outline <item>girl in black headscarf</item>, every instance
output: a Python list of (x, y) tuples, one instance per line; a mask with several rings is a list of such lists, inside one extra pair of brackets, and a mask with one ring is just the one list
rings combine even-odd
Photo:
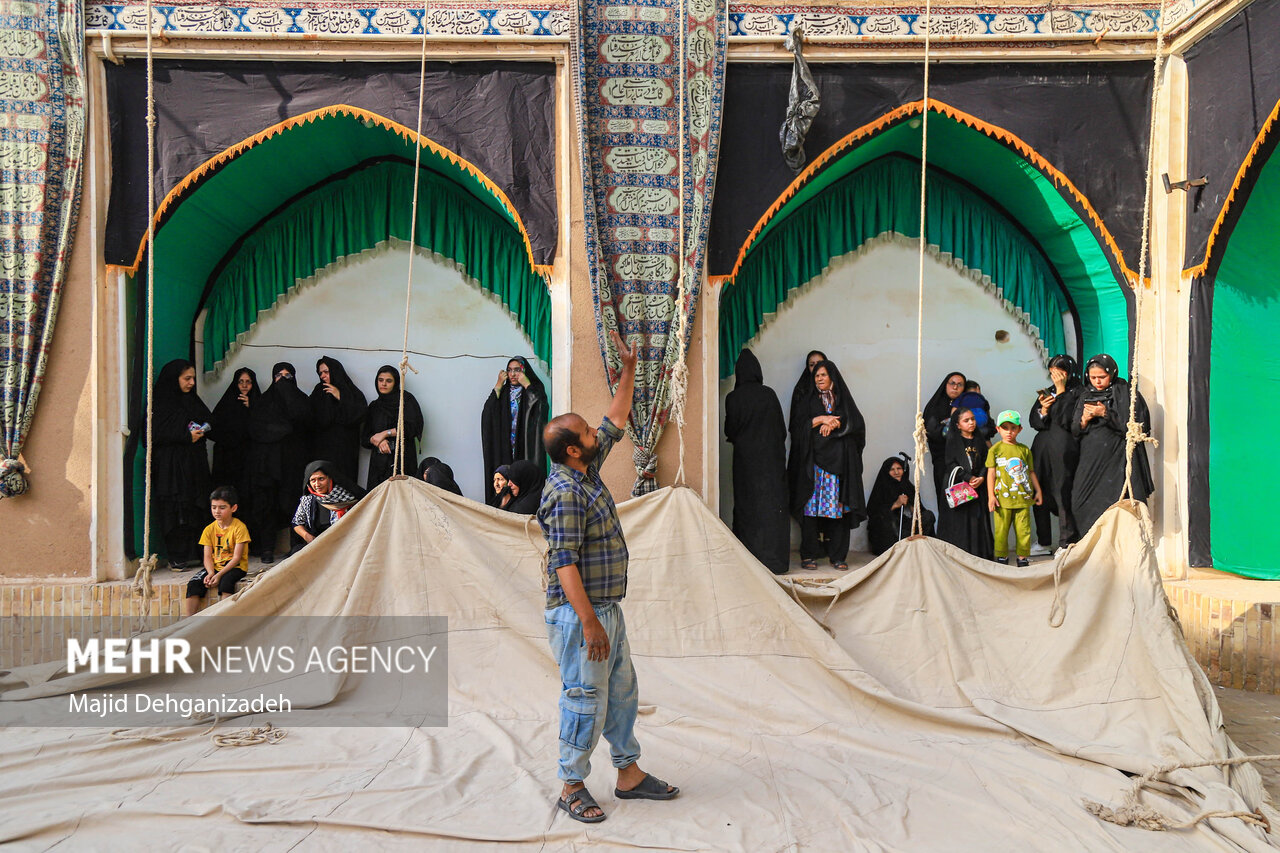
[[(497, 383), (487, 398), (482, 413), (482, 446), (486, 479), (500, 466), (526, 458), (545, 471), (546, 457), (541, 435), (548, 418), (548, 402), (544, 386), (525, 357), (516, 356), (509, 359), (506, 370), (500, 372)], [(486, 494), (487, 503), (497, 506), (496, 499)]]
[(954, 508), (948, 506), (945, 494), (940, 495), (938, 537), (976, 556), (985, 559), (994, 559), (994, 537), (988, 505), (985, 462), (989, 443), (978, 430), (973, 412), (968, 409), (957, 409), (949, 421), (942, 463), (945, 476), (944, 487), (968, 481), (977, 493), (978, 497)]
[(935, 392), (925, 405), (923, 411), (935, 490), (940, 516), (946, 505), (944, 493), (945, 480), (949, 472), (944, 463), (947, 433), (953, 413), (952, 403), (964, 393), (967, 380), (965, 374), (958, 372), (951, 372), (944, 378)]
[(464, 495), (456, 482), (452, 468), (434, 456), (424, 458), (419, 467), (418, 472), (419, 478), (432, 485), (460, 496)]
[[(1125, 480), (1127, 423), (1129, 419), (1130, 384), (1118, 377), (1118, 366), (1111, 356), (1101, 353), (1088, 361), (1085, 371), (1087, 383), (1076, 402), (1071, 423), (1072, 432), (1080, 440), (1079, 457), (1072, 489), (1071, 504), (1079, 534), (1083, 536), (1108, 507), (1120, 499)], [(1144, 444), (1134, 449), (1132, 464), (1132, 497), (1143, 502), (1155, 491)], [(1151, 433), (1150, 412), (1140, 392), (1136, 399), (1136, 419), (1145, 434)]]
[[(915, 491), (909, 475), (909, 458), (904, 454), (884, 460), (874, 483), (867, 503), (869, 544), (873, 554), (880, 555), (901, 539), (911, 535), (912, 527)], [(922, 533), (927, 536), (934, 536), (934, 516), (928, 509), (921, 506)]]
[(390, 365), (384, 365), (377, 371), (376, 380), (377, 397), (368, 405), (362, 430), (363, 444), (371, 449), (366, 488), (371, 491), (391, 476), (393, 470), (394, 452), (401, 453), (402, 471), (411, 472), (417, 469), (417, 443), (424, 429), (424, 418), (415, 397), (406, 391), (404, 395), (404, 441), (399, 440), (397, 433), (400, 398), (400, 376), (398, 371)]
[(826, 540), (826, 553), (835, 569), (846, 569), (850, 530), (866, 519), (865, 500), (862, 484), (862, 452), (865, 446), (865, 422), (834, 362), (822, 361), (815, 368), (813, 374), (815, 392), (802, 400), (791, 439), (791, 452), (788, 469), (792, 513), (802, 526), (801, 563), (803, 568), (815, 568), (820, 549), (820, 537)]
[(316, 361), (316, 370), (319, 381), (311, 393), (312, 429), (311, 455), (313, 459), (326, 459), (347, 477), (354, 479), (357, 475), (360, 443), (360, 428), (367, 406), (366, 398), (350, 378), (341, 362), (326, 355)]
[(822, 351), (812, 350), (807, 354), (804, 367), (794, 386), (788, 413), (787, 427), (789, 433), (794, 432), (804, 400), (814, 393), (813, 372), (818, 364), (828, 359)]
[(309, 464), (304, 471), (302, 486), (304, 490), (292, 519), (293, 525), (292, 537), (295, 551), (308, 544), (340, 519), (366, 493), (329, 460), (316, 460)]
[(508, 484), (506, 488), (511, 498), (502, 508), (509, 512), (526, 515), (535, 514), (539, 508), (543, 486), (546, 478), (543, 469), (529, 460), (518, 460), (510, 465)]
[[(735, 389), (728, 394), (725, 403), (725, 431), (727, 440), (733, 445), (733, 532), (754, 556), (774, 574), (783, 574), (789, 569), (790, 551), (790, 521), (787, 510), (786, 449), (787, 433), (781, 406), (775, 392), (764, 384), (760, 364), (750, 349), (743, 349), (737, 360)], [(806, 375), (812, 387), (812, 379), (806, 370)]]
[(211, 413), (195, 391), (196, 375), (194, 365), (183, 359), (174, 359), (161, 369), (153, 387), (152, 466), (152, 503), (170, 564), (178, 569), (201, 563), (202, 555), (198, 542), (201, 529), (208, 522), (210, 485), (206, 440)]
[(1029, 424), (1038, 431), (1031, 446), (1035, 471), (1043, 492), (1043, 504), (1033, 507), (1038, 543), (1041, 553), (1048, 553), (1051, 547), (1051, 513), (1059, 517), (1059, 545), (1064, 548), (1076, 541), (1077, 536), (1071, 504), (1071, 496), (1078, 457), (1078, 439), (1072, 434), (1071, 423), (1081, 390), (1080, 367), (1070, 355), (1055, 355), (1049, 362), (1049, 375), (1054, 385), (1041, 391), (1030, 410)]
[(298, 501), (306, 458), (311, 410), (307, 397), (297, 386), (293, 364), (281, 362), (273, 365), (271, 385), (250, 408), (250, 434), (251, 442), (247, 478), (251, 487), (251, 504), (257, 517), (250, 527), (255, 542), (261, 542), (261, 559), (264, 564), (273, 562), (277, 534), (291, 516)]
[(232, 486), (240, 497), (237, 514), (241, 519), (251, 519), (253, 515), (247, 474), (250, 445), (250, 412), (261, 396), (255, 372), (246, 366), (236, 371), (219, 401), (214, 407), (210, 421), (215, 442), (213, 451), (212, 482), (214, 486)]

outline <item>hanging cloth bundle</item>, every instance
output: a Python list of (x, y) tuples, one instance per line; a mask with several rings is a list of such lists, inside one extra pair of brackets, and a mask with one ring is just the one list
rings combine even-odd
[(798, 173), (808, 159), (803, 147), (807, 134), (820, 108), (820, 96), (811, 72), (802, 52), (804, 26), (798, 23), (784, 41), (784, 47), (793, 53), (793, 68), (786, 115), (779, 135), (784, 159), (788, 167)]

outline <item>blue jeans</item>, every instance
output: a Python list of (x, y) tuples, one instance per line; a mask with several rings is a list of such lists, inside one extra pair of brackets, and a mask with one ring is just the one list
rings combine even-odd
[(622, 612), (618, 603), (608, 603), (594, 607), (595, 612), (606, 632), (610, 643), (610, 657), (601, 661), (589, 661), (580, 619), (570, 603), (546, 610), (545, 616), (550, 644), (559, 667), (562, 683), (559, 738), (559, 778), (567, 783), (586, 780), (590, 770), (590, 757), (601, 735), (609, 742), (612, 762), (617, 769), (628, 766), (639, 760), (640, 748), (634, 734), (638, 705), (638, 689)]

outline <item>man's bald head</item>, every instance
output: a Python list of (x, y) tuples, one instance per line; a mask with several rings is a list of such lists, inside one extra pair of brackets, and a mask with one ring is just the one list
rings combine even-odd
[(549, 421), (543, 431), (543, 441), (547, 454), (554, 463), (568, 464), (568, 451), (570, 447), (582, 448), (582, 434), (590, 428), (585, 419), (575, 413), (568, 413), (558, 416)]

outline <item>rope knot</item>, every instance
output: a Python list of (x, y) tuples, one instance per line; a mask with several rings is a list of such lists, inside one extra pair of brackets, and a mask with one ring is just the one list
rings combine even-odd
[(402, 378), (406, 375), (406, 371), (412, 371), (415, 375), (420, 373), (411, 364), (406, 353), (399, 362), (399, 368)]
[(0, 499), (7, 497), (16, 497), (28, 491), (29, 485), (27, 480), (30, 470), (20, 453), (15, 457), (0, 457)]
[(634, 498), (657, 490), (656, 472), (657, 464), (657, 451), (637, 445), (633, 453), (633, 461), (637, 474), (637, 479), (633, 485), (631, 494)]

